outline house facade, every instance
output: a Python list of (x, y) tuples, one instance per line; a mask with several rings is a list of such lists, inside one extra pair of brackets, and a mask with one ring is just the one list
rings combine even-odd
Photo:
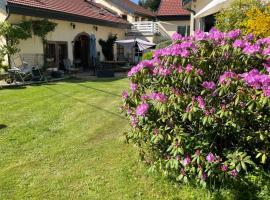
[(170, 37), (176, 32), (184, 36), (189, 36), (190, 34), (190, 12), (182, 7), (182, 0), (161, 0), (161, 2), (159, 8), (157, 12), (157, 17), (159, 24), (160, 29), (164, 30)]
[[(45, 18), (57, 24), (55, 30), (47, 35), (44, 43), (40, 38), (34, 36), (29, 39), (20, 41), (19, 48), (21, 49), (20, 53), (26, 62), (27, 62), (31, 65), (42, 65), (46, 64), (49, 66), (61, 67), (63, 60), (68, 58), (73, 62), (78, 62), (86, 70), (90, 70), (91, 64), (94, 58), (90, 57), (93, 45), (97, 48), (93, 52), (100, 60), (104, 60), (101, 47), (98, 43), (99, 39), (103, 39), (106, 40), (110, 34), (116, 35), (120, 39), (124, 39), (126, 30), (130, 26), (128, 22), (122, 19), (102, 6), (91, 1), (79, 0), (65, 0), (61, 1), (57, 0), (27, 0), (7, 0), (6, 10), (7, 12), (7, 21), (13, 24), (17, 24), (24, 20), (36, 20)], [(117, 56), (116, 47), (114, 53), (116, 58)]]

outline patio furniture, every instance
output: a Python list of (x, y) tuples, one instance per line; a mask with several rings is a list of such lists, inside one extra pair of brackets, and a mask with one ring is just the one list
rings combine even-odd
[(12, 66), (8, 71), (8, 76), (6, 80), (7, 84), (16, 83), (19, 81), (20, 81), (23, 83), (25, 83), (25, 81), (38, 81), (43, 79), (44, 77), (39, 67), (37, 66), (30, 66), (25, 62), (23, 60), (21, 56), (19, 55), (15, 57), (13, 57), (12, 62)]
[(70, 59), (64, 59), (63, 62), (65, 69), (68, 73), (68, 74), (72, 75), (76, 77), (76, 75), (79, 71), (79, 68), (74, 67), (71, 62)]

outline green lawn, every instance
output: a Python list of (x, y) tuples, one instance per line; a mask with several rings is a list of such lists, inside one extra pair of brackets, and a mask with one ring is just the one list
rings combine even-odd
[[(121, 92), (128, 84), (126, 79), (120, 80), (78, 81), (69, 81), (15, 89), (0, 90), (0, 199), (103, 199), (163, 199), (209, 199), (209, 192), (202, 189), (176, 185), (154, 174), (149, 174), (146, 167), (139, 160), (134, 146), (125, 144), (121, 139), (122, 133), (128, 129), (127, 121), (119, 114), (120, 96)], [(223, 197), (230, 199), (236, 198), (233, 192), (223, 191)]]

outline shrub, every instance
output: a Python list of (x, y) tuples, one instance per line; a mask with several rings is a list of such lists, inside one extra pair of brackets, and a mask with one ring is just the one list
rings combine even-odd
[(153, 52), (151, 51), (144, 53), (142, 57), (143, 60), (151, 60), (153, 57)]
[(255, 167), (266, 170), (270, 168), (269, 163), (270, 143), (270, 132), (269, 128), (270, 118), (270, 38), (254, 40), (254, 35), (242, 36), (240, 29), (225, 33), (213, 29), (207, 34), (199, 31), (194, 37), (183, 37), (177, 34), (173, 36), (174, 44), (168, 48), (157, 50), (152, 60), (143, 61), (138, 65), (133, 67), (129, 73), (131, 92), (123, 91), (123, 110), (130, 122), (132, 130), (126, 134), (127, 140), (133, 142), (139, 147), (142, 158), (151, 165), (151, 169), (161, 170), (164, 174), (182, 181), (195, 181), (203, 185), (211, 185), (233, 180), (239, 180), (247, 174), (253, 172)]
[(162, 42), (156, 45), (156, 50), (161, 49), (167, 47), (172, 44), (172, 40), (169, 40)]
[(236, 29), (240, 29), (244, 31), (248, 30), (247, 29), (245, 25), (245, 24), (249, 17), (247, 16), (247, 12), (255, 8), (261, 9), (264, 6), (257, 0), (234, 0), (231, 5), (227, 8), (223, 10), (216, 15), (216, 27), (221, 31), (230, 31)]
[(254, 33), (256, 37), (266, 37), (270, 36), (270, 28), (269, 30), (270, 24), (270, 5), (266, 6), (261, 8), (255, 7), (249, 10), (246, 15), (247, 15), (247, 20), (243, 22), (243, 26), (244, 26), (246, 30), (245, 33), (249, 34), (250, 33)]

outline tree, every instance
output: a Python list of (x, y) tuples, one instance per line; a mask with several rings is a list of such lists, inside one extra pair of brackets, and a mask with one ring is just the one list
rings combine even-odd
[(216, 26), (219, 30), (224, 31), (230, 31), (236, 29), (240, 29), (246, 34), (253, 33), (257, 37), (266, 37), (270, 36), (270, 30), (269, 32), (270, 22), (270, 4), (266, 2), (255, 0), (234, 0), (230, 7), (226, 8), (216, 15)]
[(161, 0), (139, 0), (139, 5), (145, 8), (149, 9), (149, 8), (153, 11), (157, 11), (159, 7)]
[(106, 60), (111, 61), (114, 59), (114, 55), (113, 50), (114, 44), (117, 39), (117, 36), (115, 35), (110, 34), (108, 37), (108, 39), (106, 41), (102, 39), (99, 40), (99, 44), (100, 44), (102, 48), (102, 52)]
[(253, 33), (255, 36), (260, 37), (266, 37), (270, 36), (270, 28), (269, 30), (270, 24), (270, 5), (269, 5), (262, 9), (256, 8), (258, 7), (253, 8), (247, 12), (247, 18), (248, 18), (243, 24), (243, 25), (246, 29), (245, 32), (246, 34)]

